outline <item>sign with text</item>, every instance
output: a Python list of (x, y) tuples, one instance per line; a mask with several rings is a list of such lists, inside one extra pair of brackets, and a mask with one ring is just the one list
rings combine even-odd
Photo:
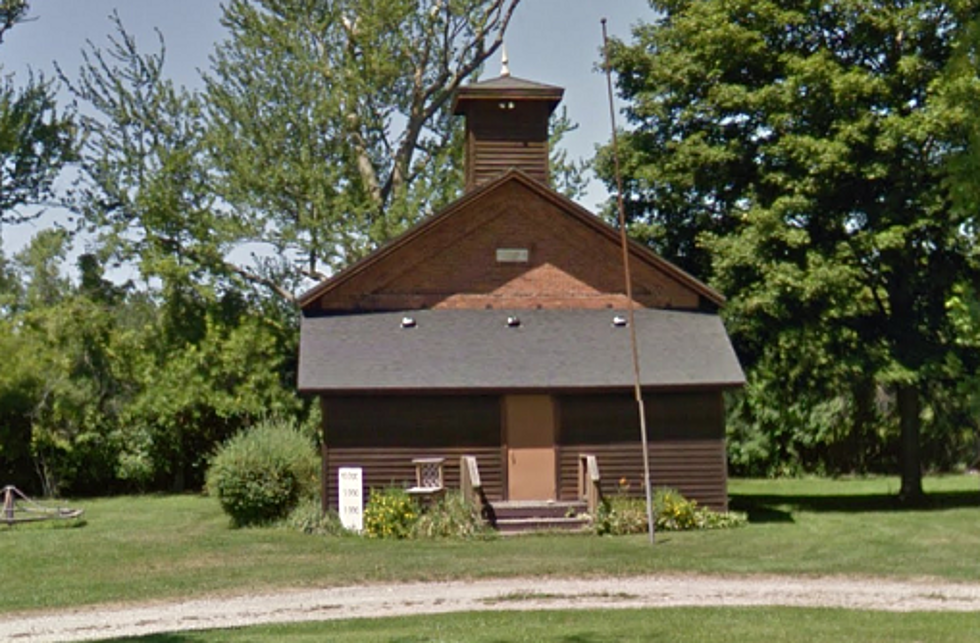
[(358, 532), (363, 531), (363, 500), (362, 469), (358, 467), (345, 467), (338, 470), (339, 511), (341, 523), (346, 529)]

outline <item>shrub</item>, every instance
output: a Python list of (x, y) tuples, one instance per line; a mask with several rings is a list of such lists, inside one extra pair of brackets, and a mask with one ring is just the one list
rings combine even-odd
[[(744, 525), (747, 521), (746, 515), (735, 512), (721, 513), (697, 505), (696, 501), (689, 500), (676, 490), (668, 488), (656, 489), (653, 500), (656, 530), (663, 531), (702, 530), (738, 527)], [(593, 527), (598, 534), (620, 535), (642, 533), (648, 530), (645, 499), (631, 498), (622, 493), (605, 500), (600, 507)]]
[(390, 538), (401, 539), (411, 537), (413, 527), (420, 515), (419, 505), (402, 489), (393, 487), (379, 490), (372, 488), (364, 514), (364, 533), (371, 538)]
[(222, 445), (212, 460), (207, 475), (207, 492), (217, 497), (223, 509), (231, 518), (235, 527), (266, 523), (285, 517), (296, 505), (301, 498), (311, 496), (317, 487), (318, 460), (312, 445), (291, 422), (284, 420), (267, 420), (235, 435)]
[(443, 498), (423, 512), (413, 526), (411, 536), (415, 538), (492, 538), (495, 533), (482, 519), (477, 511), (466, 502), (462, 494), (457, 491), (449, 491)]
[(654, 508), (657, 529), (664, 531), (680, 531), (698, 528), (698, 522), (697, 515), (710, 509), (698, 507), (696, 501), (689, 500), (676, 490), (668, 488), (656, 489), (654, 496)]

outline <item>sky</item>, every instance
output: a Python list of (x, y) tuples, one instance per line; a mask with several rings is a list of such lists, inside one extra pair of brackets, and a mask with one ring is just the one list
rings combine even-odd
[[(128, 31), (135, 36), (141, 51), (155, 52), (158, 45), (155, 28), (162, 33), (166, 46), (165, 73), (177, 83), (193, 88), (200, 87), (200, 70), (207, 70), (214, 45), (225, 37), (220, 23), (221, 5), (220, 0), (30, 0), (29, 20), (8, 32), (0, 49), (0, 62), (4, 74), (15, 73), (15, 79), (25, 79), (28, 68), (54, 78), (54, 62), (71, 78), (76, 77), (87, 40), (104, 48), (113, 29), (108, 17), (116, 9)], [(648, 0), (521, 0), (505, 39), (511, 75), (566, 88), (563, 103), (570, 119), (580, 127), (565, 137), (564, 144), (571, 158), (591, 158), (596, 146), (607, 142), (611, 136), (605, 77), (596, 71), (602, 40), (601, 19), (606, 17), (609, 34), (628, 41), (633, 24), (653, 19)], [(37, 230), (66, 214), (54, 211), (30, 225), (2, 228), (2, 248), (8, 256), (24, 245)], [(594, 210), (607, 196), (604, 186), (592, 180), (582, 204)], [(500, 72), (500, 52), (486, 66), (484, 79)], [(619, 127), (626, 123), (617, 115)]]

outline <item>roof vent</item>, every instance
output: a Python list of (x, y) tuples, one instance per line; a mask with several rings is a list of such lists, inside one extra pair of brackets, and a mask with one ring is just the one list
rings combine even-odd
[(509, 316), (506, 322), (508, 327), (518, 327), (522, 324), (519, 318), (515, 316)]
[(416, 327), (417, 323), (413, 317), (406, 316), (401, 319), (401, 328), (412, 328)]
[(612, 324), (617, 327), (624, 327), (628, 325), (628, 321), (627, 318), (619, 315), (613, 317)]

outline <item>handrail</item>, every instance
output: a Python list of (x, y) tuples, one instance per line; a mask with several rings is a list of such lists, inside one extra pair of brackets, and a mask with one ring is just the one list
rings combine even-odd
[(486, 497), (482, 484), (476, 457), (464, 455), (460, 459), (460, 482), (461, 492), (465, 502), (476, 512), (492, 526), (496, 526), (496, 519), (492, 506)]
[(479, 494), (482, 487), (477, 461), (475, 457), (465, 455), (460, 457), (460, 478), (461, 490), (464, 500), (470, 505), (477, 509), (480, 508)]
[(595, 516), (602, 499), (601, 484), (601, 477), (596, 455), (590, 454), (579, 454), (578, 479), (578, 492), (579, 498), (586, 501), (589, 514)]

